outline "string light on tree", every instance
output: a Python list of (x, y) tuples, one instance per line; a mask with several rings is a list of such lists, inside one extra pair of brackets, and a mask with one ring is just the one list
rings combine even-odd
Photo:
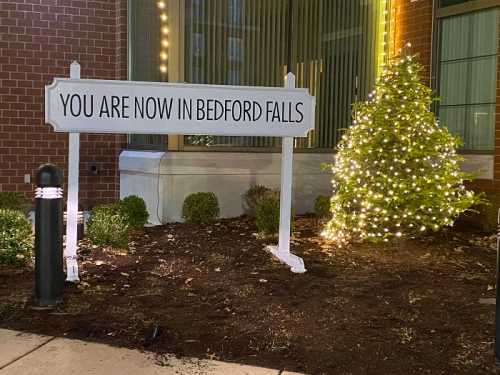
[(462, 158), (455, 152), (460, 141), (450, 134), (446, 128), (441, 126), (429, 108), (433, 101), (432, 90), (420, 82), (421, 67), (411, 55), (392, 59), (384, 68), (367, 102), (354, 104), (354, 123), (342, 136), (332, 169), (334, 194), (331, 201), (332, 218), (322, 234), (342, 245), (355, 241), (367, 241), (377, 242), (417, 235), (430, 230), (436, 231), (444, 226), (451, 226), (458, 215), (480, 200), (473, 192), (465, 189), (464, 181), (472, 177), (460, 171), (459, 162)]

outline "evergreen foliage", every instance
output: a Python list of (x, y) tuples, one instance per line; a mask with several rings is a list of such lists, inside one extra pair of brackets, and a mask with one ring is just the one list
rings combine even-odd
[(264, 197), (273, 191), (273, 190), (265, 186), (261, 185), (253, 185), (247, 190), (243, 196), (244, 208), (246, 214), (250, 216), (255, 216), (256, 208), (257, 206)]
[(19, 210), (17, 211), (28, 212), (30, 204), (25, 198), (23, 194), (19, 192), (0, 192), (0, 209)]
[(332, 169), (334, 193), (331, 204), (332, 217), (324, 231), (325, 236), (336, 241), (340, 245), (355, 241), (388, 241), (396, 237), (411, 237), (430, 230), (436, 231), (445, 226), (451, 226), (458, 215), (480, 200), (478, 196), (465, 188), (464, 183), (470, 176), (460, 171), (459, 163), (462, 158), (455, 153), (460, 141), (450, 134), (436, 119), (430, 108), (434, 99), (431, 89), (420, 82), (421, 65), (411, 56), (393, 59), (384, 70), (368, 100), (354, 105), (354, 124), (346, 131), (341, 139)]
[(110, 246), (120, 248), (127, 248), (129, 239), (129, 225), (128, 216), (124, 214), (120, 203), (98, 205), (92, 209), (90, 218), (87, 224), (87, 236), (93, 245), (99, 245)]
[(330, 216), (330, 198), (326, 196), (322, 195), (318, 195), (315, 200), (314, 209), (315, 214), (317, 218), (322, 219), (326, 218)]
[(127, 216), (128, 222), (131, 228), (143, 228), (147, 221), (149, 216), (146, 205), (144, 199), (134, 195), (126, 197), (120, 201), (121, 211)]
[(31, 224), (22, 212), (9, 209), (0, 209), (0, 264), (4, 264), (14, 266), (22, 266), (30, 261), (33, 247), (33, 238)]
[(197, 192), (199, 193), (194, 193), (187, 196), (184, 201), (182, 211), (182, 216), (185, 220), (185, 221), (190, 223), (207, 224), (211, 223), (216, 220), (219, 215), (220, 211), (217, 196), (212, 192)]
[(259, 232), (268, 235), (272, 235), (277, 234), (279, 230), (280, 216), (280, 200), (278, 194), (274, 194), (268, 193), (257, 203), (256, 210), (255, 221)]

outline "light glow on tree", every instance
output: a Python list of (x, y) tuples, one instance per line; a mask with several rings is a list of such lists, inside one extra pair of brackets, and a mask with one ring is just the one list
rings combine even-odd
[(332, 169), (334, 194), (331, 200), (332, 218), (325, 227), (324, 236), (335, 241), (340, 246), (355, 241), (380, 242), (402, 237), (411, 237), (430, 230), (436, 231), (445, 226), (451, 226), (458, 215), (480, 200), (478, 196), (464, 186), (464, 181), (472, 177), (460, 171), (459, 163), (462, 159), (456, 152), (459, 142), (435, 117), (429, 109), (434, 99), (431, 89), (420, 82), (422, 67), (411, 55), (392, 59), (384, 69), (367, 101), (355, 104), (353, 125), (345, 132), (339, 144)]

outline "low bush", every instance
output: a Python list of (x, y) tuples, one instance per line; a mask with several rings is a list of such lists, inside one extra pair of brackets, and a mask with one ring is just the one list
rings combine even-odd
[(194, 193), (187, 196), (184, 201), (182, 211), (182, 216), (186, 222), (195, 223), (211, 223), (218, 218), (220, 211), (218, 201), (216, 195), (211, 192), (197, 192), (199, 193)]
[(462, 213), (457, 220), (457, 224), (463, 224), (480, 230), (489, 233), (495, 232), (497, 227), (498, 215), (498, 211), (500, 208), (500, 193), (492, 192), (482, 193), (480, 203), (474, 206), (469, 210)]
[(315, 201), (314, 207), (314, 211), (317, 218), (320, 219), (324, 219), (329, 217), (330, 215), (330, 198), (326, 196), (320, 195), (318, 195)]
[(0, 192), (0, 209), (5, 209), (23, 211), (21, 212), (27, 213), (30, 205), (29, 202), (25, 199), (23, 194), (18, 192)]
[(271, 189), (265, 186), (261, 185), (254, 185), (247, 190), (243, 196), (243, 207), (246, 214), (250, 216), (255, 216), (256, 208), (260, 201), (268, 194), (273, 191)]
[(146, 206), (145, 201), (141, 198), (132, 194), (131, 196), (126, 197), (120, 201), (120, 205), (123, 212), (126, 216), (128, 220), (129, 226), (132, 228), (142, 228), (146, 223), (148, 219), (149, 215)]
[(256, 207), (256, 224), (258, 231), (267, 235), (273, 235), (279, 232), (280, 209), (280, 202), (278, 194), (274, 194), (268, 193), (259, 202)]
[(33, 246), (33, 238), (31, 224), (23, 213), (19, 211), (7, 209), (0, 209), (0, 264), (19, 266), (25, 265), (31, 258)]
[(129, 218), (124, 214), (120, 203), (97, 205), (92, 211), (87, 226), (87, 236), (93, 245), (100, 245), (111, 246), (120, 248), (124, 248), (128, 247), (129, 237)]

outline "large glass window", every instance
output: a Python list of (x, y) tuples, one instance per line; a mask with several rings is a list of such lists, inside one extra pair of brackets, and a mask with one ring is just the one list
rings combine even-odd
[(441, 122), (445, 125), (455, 134), (461, 137), (464, 143), (463, 149), (474, 151), (492, 151), (494, 147), (494, 135), (496, 92), (497, 52), (498, 48), (498, 9), (491, 9), (482, 11), (445, 18), (441, 20), (441, 35), (439, 67), (439, 92), (441, 99), (439, 107), (439, 115)]
[[(321, 149), (330, 150), (334, 148), (342, 132), (351, 122), (351, 106), (354, 100), (364, 100), (374, 84), (384, 24), (380, 21), (388, 1), (381, 0), (181, 0), (182, 12), (182, 55), (183, 67), (181, 81), (193, 83), (262, 86), (281, 86), (288, 68), (295, 74), (297, 87), (307, 87), (316, 98), (316, 126), (307, 138), (296, 138), (296, 147), (307, 149)], [(132, 79), (164, 79), (159, 70), (160, 27), (158, 23), (158, 14), (152, 14), (159, 1), (149, 0), (131, 0), (135, 23), (131, 23), (133, 40), (137, 47), (132, 49)], [(271, 149), (280, 145), (280, 139), (265, 137), (227, 137), (186, 135), (182, 140), (186, 148), (199, 146), (210, 148), (242, 148)]]
[(473, 0), (440, 0), (440, 6), (443, 7), (449, 6), (456, 5), (472, 1), (475, 1)]
[[(148, 1), (128, 0), (129, 20), (129, 80), (142, 81), (161, 81), (166, 78), (160, 70), (161, 60), (160, 47), (161, 49), (161, 40), (160, 36), (161, 21), (156, 1)], [(166, 137), (162, 135), (140, 134), (129, 135), (129, 147), (137, 149), (148, 149), (161, 150), (166, 147)]]

